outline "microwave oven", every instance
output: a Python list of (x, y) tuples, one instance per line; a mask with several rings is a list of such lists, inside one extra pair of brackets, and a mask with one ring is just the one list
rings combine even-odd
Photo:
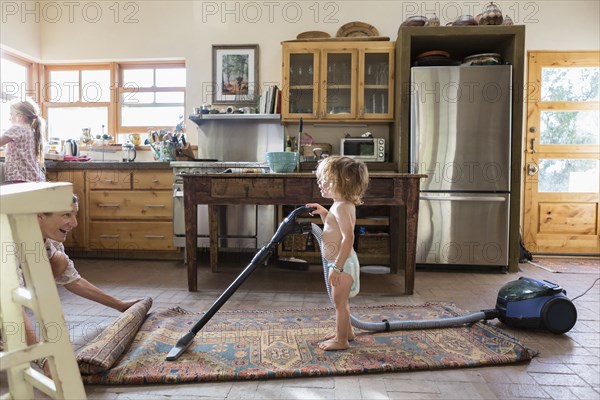
[(340, 153), (342, 156), (346, 156), (366, 162), (384, 162), (386, 152), (385, 143), (385, 139), (379, 138), (368, 137), (352, 138), (348, 137), (346, 138), (342, 138), (340, 144)]

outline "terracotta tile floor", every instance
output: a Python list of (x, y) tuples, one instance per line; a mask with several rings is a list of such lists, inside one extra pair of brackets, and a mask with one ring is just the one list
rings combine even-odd
[[(576, 326), (565, 335), (507, 329), (525, 344), (541, 351), (530, 363), (493, 367), (336, 377), (150, 386), (85, 386), (89, 398), (98, 399), (531, 399), (600, 399), (600, 300), (599, 287), (598, 282), (586, 295), (575, 301), (579, 316)], [(573, 298), (587, 290), (598, 276), (591, 274), (555, 274), (529, 264), (521, 264), (521, 272), (514, 274), (416, 271), (415, 295), (402, 296), (403, 275), (361, 275), (361, 294), (352, 300), (354, 305), (405, 304), (419, 304), (429, 301), (453, 302), (463, 309), (476, 310), (494, 307), (498, 290), (505, 283), (524, 275), (556, 282), (565, 288), (569, 297)], [(191, 311), (205, 311), (245, 266), (246, 260), (228, 260), (231, 265), (214, 274), (207, 272), (205, 265), (199, 268), (199, 292), (187, 292), (186, 271), (182, 261), (143, 261), (78, 259), (76, 263), (81, 275), (112, 294), (125, 298), (150, 295), (154, 298), (153, 309), (180, 306)], [(224, 305), (223, 309), (306, 308), (329, 305), (318, 266), (307, 272), (285, 270), (261, 266)], [(66, 319), (72, 328), (72, 339), (76, 348), (93, 336), (117, 316), (115, 311), (77, 297), (61, 289), (60, 293)], [(4, 374), (1, 392), (7, 389)]]

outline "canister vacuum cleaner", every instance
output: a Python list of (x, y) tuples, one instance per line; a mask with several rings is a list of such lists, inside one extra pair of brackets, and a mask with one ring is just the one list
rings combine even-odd
[[(506, 325), (517, 328), (546, 330), (556, 334), (568, 332), (575, 324), (577, 319), (577, 311), (573, 303), (566, 295), (566, 291), (554, 283), (521, 276), (519, 279), (505, 284), (499, 291), (495, 308), (471, 313), (455, 317), (425, 320), (407, 320), (391, 321), (385, 320), (380, 322), (362, 321), (351, 315), (351, 322), (354, 327), (370, 331), (385, 331), (440, 328), (455, 326), (497, 318)], [(313, 208), (304, 206), (295, 209), (282, 221), (270, 242), (258, 251), (250, 263), (230, 285), (195, 325), (181, 337), (167, 355), (166, 360), (171, 361), (178, 359), (191, 344), (195, 336), (258, 266), (266, 262), (271, 255), (275, 254), (276, 248), (287, 234), (311, 232), (322, 249), (322, 230), (317, 225), (308, 223), (300, 224), (296, 220), (299, 215), (310, 212)], [(328, 294), (333, 304), (328, 280), (327, 262), (323, 259), (324, 276)]]

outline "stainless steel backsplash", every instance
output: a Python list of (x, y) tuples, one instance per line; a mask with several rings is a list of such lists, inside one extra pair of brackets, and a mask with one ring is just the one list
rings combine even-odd
[(249, 120), (238, 121), (208, 120), (197, 128), (198, 136), (198, 158), (209, 159), (216, 159), (222, 161), (265, 161), (265, 153), (269, 151), (284, 151), (284, 130), (279, 121), (269, 122)]

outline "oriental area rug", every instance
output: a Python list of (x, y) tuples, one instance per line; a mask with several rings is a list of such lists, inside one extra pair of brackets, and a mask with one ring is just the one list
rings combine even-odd
[[(165, 357), (179, 338), (191, 328), (201, 315), (177, 308), (150, 313), (120, 355), (113, 347), (126, 341), (121, 331), (130, 331), (131, 321), (107, 328), (98, 338), (80, 351), (78, 357), (84, 383), (93, 384), (166, 384), (171, 383), (325, 376), (497, 365), (531, 360), (537, 352), (526, 347), (513, 337), (495, 326), (481, 322), (450, 328), (385, 332), (377, 333), (357, 330), (356, 339), (346, 351), (325, 352), (318, 347), (318, 342), (335, 330), (334, 310), (330, 308), (304, 310), (234, 311), (218, 312), (197, 335), (192, 344), (176, 361), (166, 361)], [(430, 303), (420, 306), (388, 306), (352, 308), (352, 314), (364, 321), (423, 319), (451, 317), (467, 313), (451, 304), (441, 303)]]
[(528, 262), (533, 265), (553, 273), (585, 274), (594, 274), (600, 277), (600, 258), (568, 257), (544, 257), (534, 256), (533, 260)]

